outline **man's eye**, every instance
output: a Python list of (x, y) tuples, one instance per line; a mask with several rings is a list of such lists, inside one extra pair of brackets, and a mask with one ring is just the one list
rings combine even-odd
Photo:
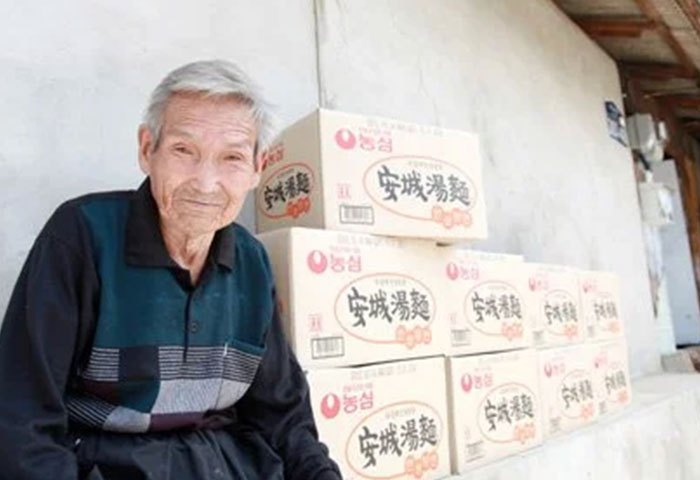
[(229, 161), (239, 162), (244, 160), (244, 158), (240, 156), (236, 155), (230, 155), (225, 157), (226, 160)]
[(191, 152), (187, 147), (181, 146), (175, 146), (174, 149), (177, 153), (188, 155), (192, 154), (191, 153)]

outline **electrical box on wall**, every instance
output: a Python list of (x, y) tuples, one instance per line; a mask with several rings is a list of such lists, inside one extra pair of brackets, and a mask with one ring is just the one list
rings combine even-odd
[(630, 148), (639, 151), (648, 162), (659, 162), (663, 160), (664, 154), (664, 147), (668, 138), (667, 131), (664, 122), (656, 123), (651, 114), (635, 114), (628, 117), (626, 121)]
[(651, 226), (659, 227), (673, 223), (673, 207), (671, 189), (663, 183), (655, 182), (645, 182), (638, 184), (643, 222)]

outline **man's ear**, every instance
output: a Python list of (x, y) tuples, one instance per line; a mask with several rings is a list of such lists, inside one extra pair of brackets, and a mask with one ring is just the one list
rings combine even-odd
[(145, 175), (150, 175), (151, 167), (151, 159), (155, 140), (149, 127), (143, 124), (138, 128), (138, 140), (139, 150), (138, 148), (139, 164), (140, 168)]

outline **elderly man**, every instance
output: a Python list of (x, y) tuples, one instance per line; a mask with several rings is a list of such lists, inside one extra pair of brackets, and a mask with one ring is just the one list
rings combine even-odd
[(258, 95), (245, 76), (227, 61), (193, 62), (170, 73), (154, 91), (138, 134), (140, 167), (147, 177), (138, 190), (90, 194), (62, 204), (43, 228), (28, 257), (11, 298), (0, 337), (0, 478), (9, 480), (142, 479), (265, 479), (336, 480), (341, 478), (324, 445), (318, 441), (304, 375), (284, 339), (277, 313), (272, 274), (264, 248), (242, 227), (234, 223), (246, 195), (259, 182), (261, 149), (269, 139), (269, 117)]

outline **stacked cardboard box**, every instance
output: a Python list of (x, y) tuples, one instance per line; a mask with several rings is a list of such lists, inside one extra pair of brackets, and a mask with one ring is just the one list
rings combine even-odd
[[(258, 236), (266, 246), (275, 275), (281, 313), (290, 341), (302, 366), (307, 370), (320, 436), (340, 465), (344, 478), (439, 478), (450, 473), (449, 436), (444, 356), (449, 348), (447, 316), (451, 301), (444, 271), (433, 268), (447, 258), (447, 250), (436, 247), (436, 240), (451, 242), (486, 237), (486, 218), (477, 138), (472, 134), (384, 119), (320, 110), (289, 127), (264, 157), (263, 172), (256, 198)], [(488, 287), (478, 293), (494, 293)]]
[(462, 473), (490, 461), (531, 448), (542, 442), (539, 386), (537, 372), (537, 358), (535, 350), (527, 349), (494, 354), (452, 357), (448, 359), (449, 399), (453, 473)]
[(288, 128), (265, 156), (262, 181), (256, 195), (259, 238), (266, 246), (276, 278), (278, 299), (288, 338), (307, 374), (319, 433), (347, 479), (413, 478), (438, 479), (451, 473), (464, 473), (484, 463), (534, 447), (549, 437), (583, 426), (629, 402), (631, 395), (617, 279), (613, 274), (579, 271), (568, 267), (527, 263), (518, 255), (483, 253), (438, 244), (487, 237), (478, 143), (474, 135), (391, 120), (320, 110)]
[(308, 368), (355, 365), (441, 354), (445, 351), (447, 331), (443, 325), (447, 304), (442, 277), (431, 268), (434, 248), (431, 242), (352, 233), (301, 228), (291, 228), (260, 234), (259, 238), (266, 246), (275, 275), (281, 315), (287, 330), (287, 336), (302, 366)]
[(380, 118), (356, 115), (320, 109), (286, 129), (264, 158), (261, 183), (256, 196), (258, 233), (293, 226), (297, 226), (407, 237), (419, 237), (452, 241), (487, 237), (484, 197), (481, 185), (481, 166), (477, 136), (472, 134)]
[(426, 359), (402, 361), (361, 367), (329, 369), (313, 369), (308, 372), (308, 379), (313, 391), (312, 405), (320, 437), (327, 443), (346, 480), (364, 479), (421, 478), (428, 480), (442, 478), (450, 474), (449, 433), (444, 378), (444, 360), (439, 357)]

